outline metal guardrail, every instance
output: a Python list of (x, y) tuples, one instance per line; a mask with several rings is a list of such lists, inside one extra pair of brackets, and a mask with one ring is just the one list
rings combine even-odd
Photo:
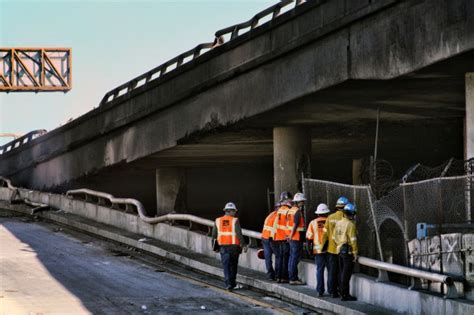
[[(140, 218), (147, 223), (153, 224), (170, 221), (187, 221), (206, 226), (210, 228), (214, 225), (214, 221), (187, 214), (169, 214), (157, 217), (148, 217), (141, 202), (137, 200), (129, 198), (115, 198), (113, 195), (88, 189), (69, 190), (65, 195), (69, 198), (73, 198), (78, 195), (84, 195), (86, 202), (92, 201), (90, 197), (97, 197), (97, 204), (104, 205), (106, 199), (112, 206), (118, 204), (135, 207)], [(379, 273), (378, 281), (388, 281), (388, 276), (387, 272), (395, 273), (407, 276), (441, 283), (446, 285), (448, 289), (446, 294), (446, 298), (454, 298), (458, 297), (457, 290), (454, 284), (454, 280), (464, 281), (463, 277), (457, 277), (453, 278), (452, 276), (425, 271), (384, 262), (369, 258), (359, 256), (357, 262), (362, 265), (372, 268), (377, 269)], [(255, 240), (261, 239), (261, 233), (245, 229), (242, 230), (243, 235)], [(17, 190), (8, 179), (0, 176), (0, 187), (8, 187), (6, 188)], [(43, 204), (36, 204), (42, 207), (47, 206)]]
[(4, 154), (13, 150), (25, 144), (30, 142), (30, 141), (47, 133), (47, 131), (43, 129), (38, 129), (40, 130), (35, 130), (28, 133), (3, 145), (0, 146), (0, 155)]
[[(159, 79), (170, 72), (179, 68), (183, 65), (197, 58), (212, 49), (222, 45), (225, 43), (233, 40), (244, 33), (244, 30), (250, 31), (260, 26), (259, 22), (271, 14), (271, 19), (261, 25), (265, 24), (280, 16), (282, 9), (294, 2), (294, 8), (299, 6), (308, 1), (305, 0), (281, 0), (280, 2), (258, 13), (248, 21), (231, 26), (220, 30), (215, 33), (215, 38), (213, 42), (203, 43), (173, 58), (145, 73), (121, 85), (106, 93), (101, 101), (99, 106), (109, 103), (120, 97), (128, 94), (135, 89), (155, 80)], [(226, 41), (226, 36), (230, 37)]]
[[(137, 200), (129, 198), (115, 198), (113, 195), (88, 189), (78, 189), (76, 190), (69, 190), (66, 194), (67, 197), (72, 197), (75, 195), (85, 195), (86, 201), (90, 195), (91, 196), (104, 199), (109, 201), (111, 205), (131, 205), (135, 207), (140, 218), (146, 223), (153, 224), (170, 221), (188, 221), (194, 223), (203, 225), (212, 228), (214, 225), (214, 221), (188, 214), (178, 214), (172, 213), (157, 217), (150, 217), (146, 215), (145, 209), (141, 202)], [(261, 239), (261, 233), (249, 230), (242, 229), (242, 234), (250, 238), (257, 239)], [(104, 202), (99, 199), (98, 204), (104, 204)]]

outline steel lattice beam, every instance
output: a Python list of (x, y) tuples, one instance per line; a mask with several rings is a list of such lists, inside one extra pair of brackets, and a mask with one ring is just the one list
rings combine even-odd
[(66, 92), (72, 88), (71, 48), (0, 48), (0, 91), (33, 91), (37, 92), (44, 91), (61, 91)]

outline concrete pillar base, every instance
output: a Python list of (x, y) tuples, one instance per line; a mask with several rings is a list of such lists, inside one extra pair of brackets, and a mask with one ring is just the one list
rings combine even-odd
[(165, 168), (161, 169), (156, 169), (156, 186), (157, 208), (157, 215), (162, 215), (170, 213), (181, 208), (180, 204), (180, 191), (184, 190), (185, 178), (185, 174), (184, 170), (176, 168)]

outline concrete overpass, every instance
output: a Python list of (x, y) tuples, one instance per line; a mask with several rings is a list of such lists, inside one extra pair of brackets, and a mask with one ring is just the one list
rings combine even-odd
[(142, 200), (147, 208), (162, 213), (174, 210), (212, 217), (225, 201), (234, 200), (241, 209), (243, 225), (257, 227), (267, 209), (267, 190), (297, 190), (299, 174), (346, 182), (352, 181), (352, 160), (372, 155), (374, 142), (376, 110), (381, 109), (381, 125), (379, 155), (393, 162), (398, 173), (415, 163), (438, 164), (453, 156), (458, 158), (473, 157), (474, 79), (465, 73), (474, 72), (474, 2), (466, 0), (409, 0), (405, 1), (385, 0), (322, 0), (305, 2), (259, 26), (254, 25), (243, 35), (236, 34), (221, 45), (187, 62), (177, 59), (160, 68), (160, 77), (154, 80), (146, 74), (125, 84), (120, 90), (109, 92), (101, 106), (49, 133), (0, 156), (0, 175), (11, 178), (15, 185), (46, 191), (62, 192), (69, 188), (86, 187)]

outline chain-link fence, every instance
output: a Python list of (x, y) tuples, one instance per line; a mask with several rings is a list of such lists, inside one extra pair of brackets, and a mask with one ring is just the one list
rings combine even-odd
[(358, 209), (357, 223), (361, 255), (373, 258), (383, 257), (385, 261), (405, 265), (409, 264), (409, 255), (407, 242), (417, 236), (417, 224), (423, 224), (431, 228), (431, 234), (441, 235), (451, 228), (472, 222), (473, 208), (472, 197), (474, 196), (473, 175), (437, 178), (422, 181), (401, 184), (377, 201), (369, 186), (355, 186), (313, 179), (303, 179), (303, 189), (309, 200), (306, 209), (306, 219), (311, 220), (314, 216), (314, 211), (319, 203), (326, 203), (332, 209), (338, 197), (345, 196), (357, 205)]
[(313, 179), (303, 179), (303, 191), (307, 197), (308, 201), (305, 207), (305, 216), (307, 223), (316, 217), (314, 213), (319, 203), (326, 203), (332, 209), (340, 196), (346, 196), (352, 202), (356, 204), (358, 209), (357, 218), (358, 239), (360, 250), (360, 255), (379, 258), (377, 244), (376, 226), (373, 214), (373, 198), (369, 186), (359, 185), (349, 185), (326, 181)]

